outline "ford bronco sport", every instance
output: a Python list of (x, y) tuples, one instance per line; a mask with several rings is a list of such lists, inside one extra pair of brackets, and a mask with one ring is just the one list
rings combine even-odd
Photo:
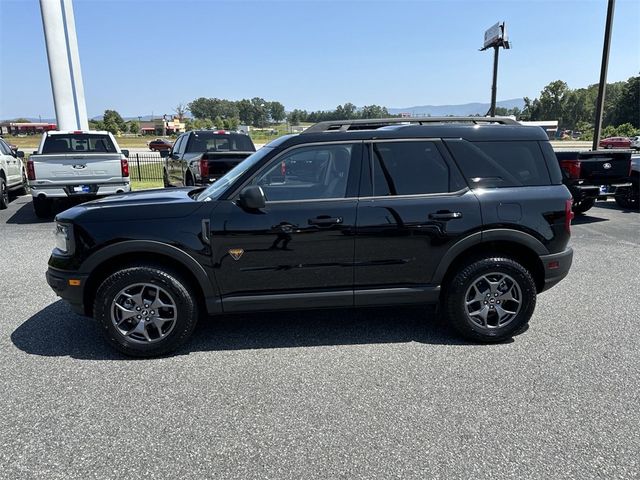
[(154, 356), (173, 351), (190, 336), (199, 317), (230, 312), (438, 303), (443, 316), (462, 335), (473, 341), (496, 342), (521, 332), (533, 313), (537, 295), (566, 277), (573, 258), (570, 246), (571, 195), (562, 182), (561, 170), (545, 133), (540, 128), (522, 126), (507, 118), (460, 118), (391, 119), (320, 122), (298, 135), (287, 135), (268, 144), (206, 188), (178, 188), (121, 194), (79, 205), (56, 216), (56, 246), (50, 258), (47, 279), (51, 287), (79, 313), (96, 319), (110, 345), (131, 356)]

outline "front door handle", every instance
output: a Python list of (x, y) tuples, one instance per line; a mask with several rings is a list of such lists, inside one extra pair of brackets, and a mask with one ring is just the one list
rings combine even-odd
[(340, 224), (344, 221), (342, 217), (331, 217), (327, 215), (321, 215), (313, 219), (308, 219), (308, 225), (324, 226), (328, 226)]
[(442, 220), (446, 221), (449, 220), (462, 218), (462, 213), (460, 212), (442, 211), (437, 211), (439, 212), (431, 213), (429, 215), (429, 219), (436, 220)]

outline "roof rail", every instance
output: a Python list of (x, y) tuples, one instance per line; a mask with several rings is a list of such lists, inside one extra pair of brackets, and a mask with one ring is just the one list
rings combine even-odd
[(302, 134), (315, 133), (330, 131), (338, 131), (361, 130), (374, 129), (389, 125), (410, 123), (422, 125), (436, 123), (464, 123), (483, 124), (490, 123), (506, 125), (520, 125), (517, 121), (506, 117), (415, 117), (407, 118), (395, 117), (393, 118), (369, 119), (345, 120), (325, 121), (314, 124), (302, 132)]

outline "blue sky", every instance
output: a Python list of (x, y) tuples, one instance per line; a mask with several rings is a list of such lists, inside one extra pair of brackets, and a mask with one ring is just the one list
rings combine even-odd
[[(74, 7), (88, 114), (93, 117), (112, 107), (125, 116), (171, 113), (174, 106), (201, 96), (235, 99), (256, 97), (281, 101), (287, 109), (331, 109), (344, 102), (402, 107), (430, 104), (455, 104), (490, 100), (492, 53), (479, 51), (485, 29), (500, 19), (506, 21), (513, 49), (501, 53), (498, 100), (535, 95), (549, 82), (560, 78), (574, 88), (598, 82), (607, 0), (521, 0), (499, 1), (480, 0), (366, 1), (244, 1), (74, 0)], [(0, 0), (0, 118), (53, 116), (54, 111), (38, 0)], [(640, 0), (617, 0), (608, 81), (624, 80), (640, 71)]]

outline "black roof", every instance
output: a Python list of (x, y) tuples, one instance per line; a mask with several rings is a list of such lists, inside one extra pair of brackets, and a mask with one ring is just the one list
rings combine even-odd
[(448, 123), (449, 124), (407, 125), (396, 125), (367, 130), (335, 131), (328, 131), (287, 136), (272, 142), (272, 146), (285, 148), (304, 143), (357, 140), (408, 138), (459, 138), (471, 141), (548, 141), (547, 133), (540, 127), (534, 126), (484, 124), (480, 125)]

